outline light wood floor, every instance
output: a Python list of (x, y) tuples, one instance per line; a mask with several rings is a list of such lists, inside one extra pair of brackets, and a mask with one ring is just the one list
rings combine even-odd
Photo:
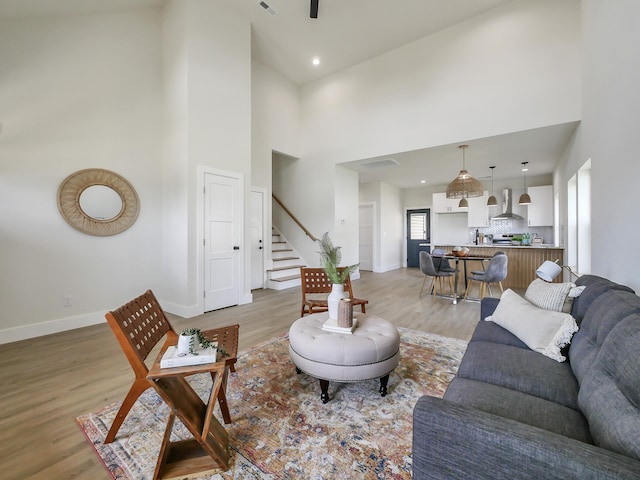
[[(105, 479), (110, 478), (74, 421), (77, 416), (123, 399), (133, 379), (133, 374), (112, 333), (106, 323), (98, 325), (0, 346), (0, 477), (4, 479)], [(451, 300), (424, 295), (420, 300), (418, 296), (423, 277), (418, 269), (400, 269), (381, 274), (362, 272), (361, 278), (353, 283), (355, 295), (370, 300), (366, 311), (391, 321), (395, 325), (468, 340), (479, 318), (479, 302), (465, 302), (453, 306)], [(253, 303), (212, 312), (196, 318), (184, 319), (169, 315), (176, 331), (188, 326), (204, 329), (234, 323), (240, 323), (239, 349), (245, 349), (288, 331), (289, 326), (300, 316), (300, 288), (294, 288), (282, 291), (258, 290), (253, 292)], [(142, 285), (140, 293), (147, 289)]]

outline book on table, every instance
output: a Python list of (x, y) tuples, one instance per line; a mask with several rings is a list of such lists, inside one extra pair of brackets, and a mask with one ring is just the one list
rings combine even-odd
[(352, 327), (342, 327), (338, 326), (337, 319), (329, 319), (323, 323), (322, 329), (326, 331), (337, 333), (341, 333), (352, 334), (356, 328), (358, 324), (358, 319), (354, 317)]
[(204, 349), (199, 349), (196, 354), (182, 354), (178, 352), (177, 346), (170, 346), (164, 354), (161, 360), (160, 365), (161, 368), (169, 368), (185, 366), (199, 365), (217, 362), (217, 342)]

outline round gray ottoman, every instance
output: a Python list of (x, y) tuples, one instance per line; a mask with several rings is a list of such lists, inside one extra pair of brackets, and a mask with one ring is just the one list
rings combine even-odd
[(320, 380), (321, 396), (323, 403), (329, 402), (328, 387), (330, 381), (345, 382), (354, 382), (380, 378), (380, 394), (386, 396), (389, 375), (399, 363), (400, 351), (399, 353), (400, 337), (398, 331), (391, 323), (374, 315), (356, 315), (359, 324), (352, 334), (331, 332), (321, 329), (328, 316), (328, 311), (303, 317), (295, 321), (289, 331), (289, 349), (291, 358), (298, 372), (302, 371)]

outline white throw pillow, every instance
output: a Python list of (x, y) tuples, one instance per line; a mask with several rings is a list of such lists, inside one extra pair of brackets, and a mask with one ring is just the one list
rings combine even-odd
[(502, 295), (499, 303), (491, 316), (486, 317), (486, 321), (492, 321), (506, 329), (516, 336), (530, 348), (559, 362), (567, 360), (561, 353), (561, 349), (570, 343), (573, 334), (578, 331), (578, 327), (573, 317), (566, 313), (541, 309), (532, 304), (527, 300), (521, 297), (511, 289), (507, 289)]
[(526, 291), (524, 297), (537, 307), (542, 308), (546, 310), (559, 311), (570, 313), (572, 308), (574, 298), (578, 296), (581, 291), (577, 292), (578, 287), (572, 283), (549, 283), (537, 278), (531, 282)]

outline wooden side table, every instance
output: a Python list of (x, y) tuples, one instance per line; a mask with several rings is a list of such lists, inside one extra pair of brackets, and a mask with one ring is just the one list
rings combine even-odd
[[(213, 414), (216, 401), (219, 401), (223, 417), (230, 420), (225, 392), (229, 369), (224, 358), (215, 363), (172, 368), (160, 368), (160, 361), (164, 352), (160, 353), (146, 377), (171, 409), (153, 479), (187, 478), (191, 475), (208, 473), (218, 469), (229, 470), (229, 435)], [(184, 378), (199, 373), (210, 373), (212, 378), (212, 388), (206, 404)], [(191, 439), (173, 442), (169, 440), (176, 415), (194, 437)]]

